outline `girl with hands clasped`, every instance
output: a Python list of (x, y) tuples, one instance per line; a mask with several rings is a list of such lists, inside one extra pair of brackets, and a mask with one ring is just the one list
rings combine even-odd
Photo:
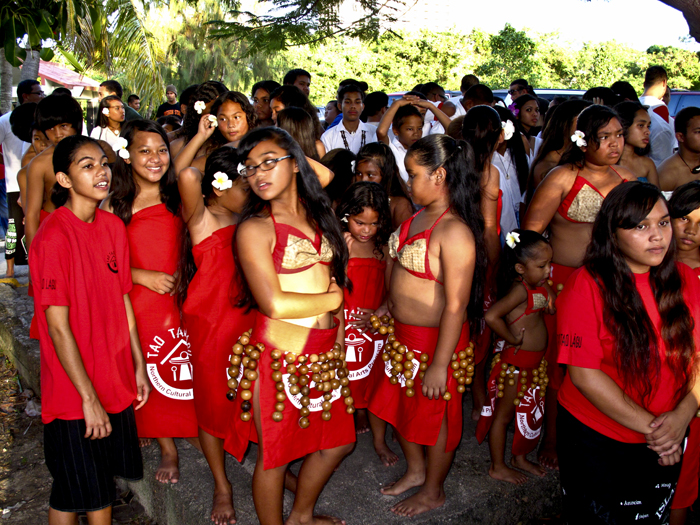
[(382, 357), (385, 366), (374, 366), (368, 393), (370, 412), (394, 426), (397, 437), (407, 460), (407, 471), (397, 482), (382, 489), (383, 494), (396, 496), (418, 486), (420, 491), (391, 508), (394, 513), (405, 516), (414, 516), (442, 506), (445, 501), (444, 483), (462, 434), (462, 394), (471, 378), (473, 350), (469, 345), (469, 333), (483, 316), (483, 284), (487, 264), (483, 239), (483, 219), (479, 210), (480, 190), (480, 174), (476, 171), (472, 149), (466, 142), (455, 140), (445, 135), (431, 135), (417, 141), (408, 151), (405, 162), (409, 177), (408, 185), (415, 203), (425, 208), (404, 223), (389, 239), (389, 252), (394, 261), (389, 289), (388, 307), (394, 319)]
[(526, 455), (535, 448), (539, 440), (544, 409), (544, 395), (547, 383), (545, 354), (548, 340), (544, 313), (554, 314), (554, 293), (547, 281), (549, 276), (552, 254), (550, 243), (538, 232), (517, 229), (507, 234), (498, 276), (498, 300), (485, 315), (486, 323), (506, 344), (504, 349), (494, 357), (491, 374), (487, 387), (491, 402), (483, 407), (476, 433), (477, 439), (480, 443), (488, 432), (492, 462), (488, 473), (493, 478), (517, 484), (527, 481), (525, 475), (507, 466), (504, 457), (507, 428), (517, 413), (513, 446), (512, 466), (538, 476), (544, 476), (546, 471), (542, 467), (527, 460)]
[(54, 480), (50, 498), (49, 524), (77, 523), (77, 512), (86, 512), (91, 525), (111, 523), (111, 507), (115, 491), (114, 476), (135, 480), (144, 476), (133, 411), (145, 406), (151, 390), (129, 293), (132, 287), (129, 265), (129, 248), (125, 226), (116, 217), (97, 208), (108, 195), (111, 178), (107, 157), (99, 141), (79, 135), (63, 139), (53, 151), (53, 168), (57, 177), (51, 198), (57, 209), (43, 222), (30, 248), (30, 269), (35, 282), (34, 301), (40, 335), (42, 415), (46, 464)]
[(386, 284), (390, 279), (393, 262), (389, 255), (388, 242), (391, 231), (391, 216), (387, 195), (381, 185), (371, 182), (355, 182), (345, 193), (336, 211), (349, 251), (347, 275), (353, 284), (353, 290), (344, 289), (346, 360), (350, 374), (351, 387), (357, 411), (355, 415), (357, 433), (364, 433), (372, 429), (375, 450), (386, 467), (395, 464), (399, 459), (387, 446), (385, 440), (386, 423), (366, 410), (368, 403), (366, 392), (369, 381), (369, 375), (387, 337), (373, 330), (371, 320), (373, 316), (381, 317), (389, 312), (386, 306)]
[(689, 424), (697, 411), (700, 400), (700, 384), (697, 380), (698, 357), (696, 343), (700, 334), (700, 325), (692, 320), (700, 318), (700, 283), (692, 269), (675, 261), (676, 247), (666, 200), (655, 186), (647, 183), (629, 182), (613, 188), (603, 202), (592, 229), (592, 237), (581, 268), (573, 273), (557, 302), (557, 338), (560, 362), (569, 366), (558, 397), (557, 440), (565, 520), (569, 523), (594, 523), (603, 513), (616, 523), (668, 523), (671, 508), (670, 504), (679, 475), (683, 441)]

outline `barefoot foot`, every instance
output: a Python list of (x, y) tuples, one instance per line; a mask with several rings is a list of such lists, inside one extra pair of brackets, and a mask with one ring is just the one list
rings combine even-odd
[(492, 465), (489, 470), (489, 476), (495, 479), (512, 483), (518, 485), (525, 483), (528, 479), (526, 475), (523, 473), (510, 468), (504, 464), (501, 466), (495, 467)]
[(415, 516), (440, 507), (445, 503), (445, 494), (442, 490), (437, 497), (429, 495), (420, 490), (418, 493), (400, 502), (392, 507), (391, 511), (398, 515), (409, 517)]
[(425, 478), (425, 472), (421, 475), (406, 472), (406, 474), (397, 481), (388, 485), (380, 490), (381, 494), (392, 496), (400, 495), (410, 489), (416, 487), (423, 485)]
[(211, 521), (218, 525), (230, 525), (236, 523), (235, 511), (233, 505), (232, 496), (232, 492), (229, 486), (228, 491), (224, 490), (219, 492), (215, 491), (213, 498), (213, 505), (211, 515)]
[(355, 412), (355, 420), (356, 434), (363, 434), (369, 432), (370, 428), (366, 409), (360, 409)]
[(310, 520), (304, 519), (303, 521), (290, 515), (290, 517), (285, 521), (285, 525), (346, 525), (346, 521), (336, 517), (320, 515), (314, 515)]
[(547, 474), (545, 468), (537, 464), (530, 461), (524, 456), (514, 456), (511, 462), (512, 466), (519, 469), (538, 477), (543, 477)]
[(541, 465), (548, 469), (559, 470), (558, 463), (558, 458), (555, 446), (545, 443), (544, 443), (540, 449), (538, 456), (538, 460)]
[(143, 448), (146, 447), (150, 446), (152, 442), (152, 439), (150, 438), (139, 438), (139, 447)]
[(177, 483), (179, 480), (178, 458), (177, 453), (173, 454), (169, 453), (162, 453), (161, 461), (155, 475), (157, 480), (162, 483)]
[(384, 466), (393, 466), (398, 462), (399, 458), (383, 441), (380, 445), (375, 445), (375, 451), (379, 457)]

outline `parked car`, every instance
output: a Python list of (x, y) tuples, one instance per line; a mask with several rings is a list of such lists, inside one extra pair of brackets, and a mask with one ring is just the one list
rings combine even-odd
[(668, 106), (670, 115), (673, 117), (682, 109), (689, 107), (700, 107), (700, 91), (672, 91), (670, 101)]

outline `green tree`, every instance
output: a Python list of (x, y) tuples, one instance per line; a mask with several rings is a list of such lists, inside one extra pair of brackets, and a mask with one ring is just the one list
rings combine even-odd
[(489, 40), (490, 58), (476, 69), (476, 75), (483, 77), (482, 82), (495, 86), (502, 87), (508, 86), (513, 79), (521, 77), (531, 79), (535, 64), (536, 42), (523, 31), (517, 31), (510, 24), (506, 24), (504, 28), (497, 34), (490, 36)]

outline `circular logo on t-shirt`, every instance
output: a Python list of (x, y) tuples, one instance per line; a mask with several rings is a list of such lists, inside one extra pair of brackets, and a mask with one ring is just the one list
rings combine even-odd
[(148, 376), (154, 388), (163, 395), (173, 399), (186, 400), (193, 399), (193, 391), (191, 353), (188, 333), (185, 329), (178, 327), (166, 330), (163, 334), (154, 336), (146, 353), (147, 370)]

